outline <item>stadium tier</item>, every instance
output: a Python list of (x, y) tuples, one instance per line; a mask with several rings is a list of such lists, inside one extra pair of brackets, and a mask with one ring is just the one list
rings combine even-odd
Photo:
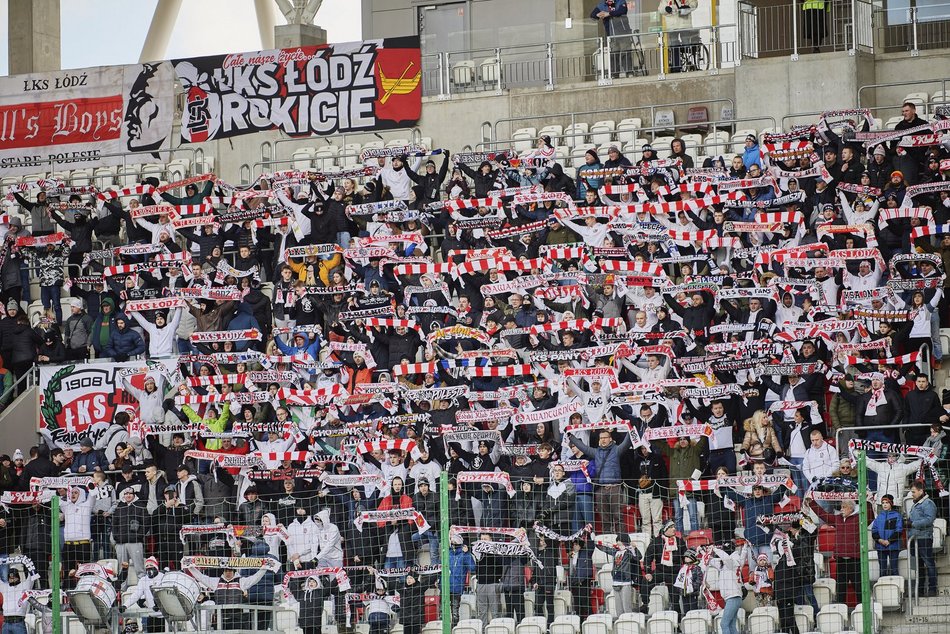
[[(476, 62), (440, 57), (438, 83), (424, 73), (418, 38), (385, 38), (363, 47), (302, 48), (102, 68), (70, 97), (93, 109), (106, 88), (122, 85), (120, 139), (72, 139), (78, 152), (101, 151), (74, 170), (62, 165), (55, 134), (0, 146), (0, 311), (0, 583), (4, 634), (217, 630), (321, 634), (822, 634), (924, 631), (950, 623), (946, 599), (950, 388), (941, 358), (950, 344), (946, 270), (950, 256), (950, 122), (945, 89), (910, 93), (890, 120), (867, 108), (826, 110), (795, 126), (770, 126), (720, 109), (726, 99), (498, 120), (488, 140), (454, 138), (420, 119), (424, 85), (486, 92), (512, 79), (499, 51)], [(285, 160), (242, 158), (239, 178), (219, 174), (229, 139), (279, 128), (295, 138)], [(697, 72), (700, 41), (659, 45), (647, 67)], [(598, 40), (600, 80), (638, 58)], [(322, 73), (331, 56), (348, 85), (329, 88)], [(25, 410), (32, 446), (12, 440)], [(618, 0), (590, 19), (617, 18)]]

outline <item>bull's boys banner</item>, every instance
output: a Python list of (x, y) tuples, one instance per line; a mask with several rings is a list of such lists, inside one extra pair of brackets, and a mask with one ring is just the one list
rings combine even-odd
[(291, 136), (306, 136), (407, 127), (415, 124), (421, 115), (421, 56), (417, 36), (349, 43), (180, 59), (172, 62), (185, 94), (186, 106), (182, 113), (181, 142), (200, 142), (275, 129), (279, 129)]
[(125, 375), (135, 388), (143, 389), (146, 375), (157, 379), (163, 374), (168, 376), (178, 368), (175, 360), (162, 361), (150, 361), (148, 368), (145, 361), (132, 361), (120, 363), (51, 365), (40, 366), (40, 415), (38, 419), (39, 432), (60, 447), (76, 446), (82, 438), (96, 435), (91, 426), (97, 423), (112, 421), (116, 413), (122, 411), (135, 412), (137, 402), (132, 394), (127, 391)]
[(120, 66), (111, 66), (37, 73), (0, 77), (0, 170), (6, 176), (31, 174), (43, 171), (122, 164), (122, 153), (145, 152), (134, 156), (135, 163), (156, 162), (164, 158), (157, 151), (170, 148), (174, 107), (174, 70), (169, 62)]

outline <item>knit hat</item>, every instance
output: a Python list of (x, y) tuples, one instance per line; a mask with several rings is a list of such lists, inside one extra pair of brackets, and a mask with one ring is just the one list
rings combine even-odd
[(599, 161), (599, 157), (595, 149), (588, 149), (585, 153), (585, 155), (589, 155), (594, 158), (594, 159)]
[(8, 224), (12, 227), (22, 228), (22, 220), (18, 217), (14, 216), (9, 219), (9, 220)]
[(608, 149), (608, 153), (612, 152), (616, 152), (620, 155), (620, 148), (616, 145), (610, 145)]
[(18, 448), (19, 449), (16, 449), (13, 455), (13, 461), (19, 460), (23, 460), (24, 458), (23, 452)]
[(629, 533), (623, 532), (618, 534), (617, 533), (617, 537), (616, 541), (621, 544), (625, 545), (629, 545), (631, 543), (631, 539)]
[(642, 145), (641, 150), (644, 152), (649, 151), (653, 151), (653, 148), (651, 144), (647, 143), (647, 144)]
[(895, 170), (890, 174), (889, 178), (894, 178), (895, 175), (899, 176), (902, 180), (904, 177), (903, 173), (899, 170)]
[(690, 559), (696, 562), (697, 558), (697, 555), (695, 550), (691, 548), (688, 548), (683, 555), (684, 560)]
[(159, 564), (157, 559), (153, 556), (145, 559), (145, 568), (152, 567), (159, 570)]
[(666, 532), (669, 528), (675, 528), (675, 522), (671, 520), (668, 520), (667, 522), (663, 524), (661, 531), (661, 534)]
[(17, 310), (19, 309), (19, 305), (16, 301), (15, 299), (11, 298), (8, 302), (6, 306), (7, 310)]
[(873, 155), (878, 156), (878, 155), (882, 156), (886, 156), (886, 151), (883, 145), (879, 145), (873, 150)]
[(71, 298), (69, 302), (70, 307), (74, 308), (83, 309), (83, 303), (82, 299), (77, 297), (78, 298)]
[(757, 137), (754, 135), (750, 134), (748, 135), (747, 135), (745, 139), (746, 141), (750, 141), (754, 143), (757, 143)]

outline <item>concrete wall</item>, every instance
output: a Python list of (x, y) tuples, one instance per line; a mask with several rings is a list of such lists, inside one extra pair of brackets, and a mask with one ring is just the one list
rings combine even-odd
[[(775, 118), (778, 126), (782, 126), (782, 117), (793, 114), (855, 107), (860, 69), (873, 62), (862, 56), (850, 56), (840, 53), (803, 55), (795, 63), (786, 58), (772, 58), (753, 60), (743, 60), (741, 66), (735, 70), (735, 83), (738, 117), (757, 116), (764, 113)], [(810, 115), (799, 120), (794, 120), (789, 123), (812, 123), (816, 117)], [(866, 76), (866, 69), (860, 72)]]
[[(907, 85), (863, 90), (860, 96), (862, 106), (882, 108), (875, 115), (885, 119), (899, 115), (899, 106), (910, 92), (926, 92), (930, 95), (940, 90), (950, 90), (950, 51), (946, 50), (921, 51), (919, 57), (911, 57), (907, 52), (881, 54), (876, 56), (873, 71), (867, 81), (863, 81), (858, 85), (867, 85), (895, 83), (913, 80), (938, 80), (917, 85)], [(945, 85), (941, 80), (947, 80)]]
[(22, 450), (25, 457), (28, 457), (30, 447), (37, 444), (39, 437), (37, 431), (37, 419), (39, 421), (38, 388), (34, 387), (27, 390), (11, 403), (9, 407), (4, 410), (2, 416), (4, 448), (7, 453), (12, 455), (14, 449), (18, 448)]

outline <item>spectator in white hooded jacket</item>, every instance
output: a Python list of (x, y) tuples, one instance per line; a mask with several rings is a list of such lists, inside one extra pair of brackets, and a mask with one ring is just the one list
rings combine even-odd
[(129, 311), (129, 315), (149, 334), (148, 353), (148, 358), (162, 358), (172, 356), (177, 350), (177, 330), (182, 318), (183, 310), (179, 307), (171, 310), (171, 319), (169, 320), (165, 311), (156, 311), (154, 323), (150, 322), (140, 313), (136, 311)]
[(293, 563), (297, 562), (304, 564), (312, 561), (316, 553), (314, 546), (317, 529), (306, 508), (302, 506), (297, 506), (295, 519), (286, 526), (288, 537), (286, 544), (288, 562)]
[(812, 483), (816, 480), (831, 476), (839, 463), (838, 455), (834, 448), (824, 441), (822, 433), (818, 430), (813, 430), (810, 435), (811, 445), (805, 453), (802, 468), (803, 473), (807, 482)]
[(341, 567), (343, 563), (343, 551), (341, 534), (337, 526), (330, 521), (330, 508), (325, 508), (314, 515), (313, 543), (319, 567)]
[(894, 452), (889, 452), (886, 461), (881, 461), (870, 459), (866, 460), (869, 469), (877, 474), (877, 499), (879, 504), (882, 496), (886, 494), (891, 495), (896, 502), (904, 498), (909, 477), (918, 471), (923, 461), (918, 460), (908, 463), (900, 462), (900, 455)]

